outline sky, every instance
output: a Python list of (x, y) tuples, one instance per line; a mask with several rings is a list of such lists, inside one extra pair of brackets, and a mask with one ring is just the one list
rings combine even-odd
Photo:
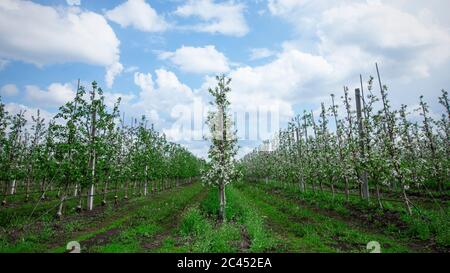
[(47, 121), (52, 118), (60, 106), (74, 97), (78, 78), (85, 87), (95, 80), (104, 89), (107, 105), (112, 106), (118, 97), (122, 98), (121, 109), (129, 119), (146, 115), (159, 131), (166, 134), (169, 139), (185, 146), (198, 156), (206, 157), (209, 146), (202, 138), (207, 131), (203, 123), (211, 99), (207, 89), (216, 85), (215, 75), (224, 74), (232, 78), (230, 98), (232, 105), (231, 111), (238, 133), (241, 156), (249, 152), (263, 140), (271, 137), (277, 129), (285, 127), (290, 119), (306, 110), (318, 111), (321, 101), (330, 106), (330, 93), (342, 96), (344, 84), (352, 91), (359, 86), (359, 74), (366, 82), (370, 75), (376, 76), (375, 63), (379, 63), (383, 84), (388, 85), (392, 106), (409, 105), (413, 117), (421, 94), (429, 104), (433, 115), (437, 116), (443, 113), (437, 99), (442, 88), (448, 90), (450, 86), (450, 19), (447, 13), (450, 8), (450, 2), (446, 0), (338, 0), (334, 1), (316, 0), (186, 0), (32, 0), (0, 0), (0, 96), (11, 114), (25, 109), (28, 120), (40, 109)]

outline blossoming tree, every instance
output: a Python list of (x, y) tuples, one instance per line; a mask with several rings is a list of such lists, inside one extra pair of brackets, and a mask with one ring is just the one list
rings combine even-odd
[(215, 101), (210, 103), (213, 105), (214, 109), (209, 112), (206, 123), (209, 127), (210, 133), (209, 137), (211, 144), (208, 154), (209, 161), (209, 167), (204, 173), (202, 178), (205, 183), (215, 185), (219, 188), (219, 220), (223, 222), (227, 219), (225, 212), (226, 205), (225, 186), (238, 177), (238, 172), (235, 167), (235, 158), (238, 149), (237, 142), (236, 131), (232, 129), (233, 124), (228, 113), (230, 103), (227, 98), (227, 94), (231, 91), (230, 85), (231, 79), (223, 75), (216, 77), (218, 84), (214, 89), (209, 88), (209, 92), (213, 97)]

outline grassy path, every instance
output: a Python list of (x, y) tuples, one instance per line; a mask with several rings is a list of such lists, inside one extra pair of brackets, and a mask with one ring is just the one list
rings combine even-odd
[[(112, 203), (104, 207), (98, 206), (93, 211), (67, 215), (61, 220), (48, 219), (25, 226), (17, 225), (18, 229), (8, 228), (9, 233), (0, 233), (0, 252), (65, 252), (68, 241), (79, 241), (82, 252), (132, 253), (136, 252), (177, 253), (194, 252), (205, 253), (216, 252), (220, 253), (301, 252), (368, 252), (366, 245), (372, 241), (380, 242), (382, 253), (397, 252), (433, 252), (433, 250), (419, 244), (407, 234), (403, 234), (399, 229), (386, 229), (372, 221), (378, 215), (369, 215), (372, 220), (366, 221), (359, 219), (354, 215), (358, 210), (339, 206), (333, 199), (332, 210), (326, 200), (316, 199), (312, 203), (305, 199), (299, 199), (298, 195), (264, 186), (250, 183), (238, 183), (230, 185), (227, 189), (227, 223), (217, 223), (218, 203), (218, 192), (216, 188), (205, 187), (199, 182), (177, 188), (130, 200), (116, 207)], [(390, 220), (383, 215), (379, 215), (388, 224)], [(23, 222), (23, 217), (18, 220)]]
[(267, 228), (272, 230), (276, 235), (278, 241), (275, 252), (366, 252), (366, 246), (369, 241), (378, 241), (381, 245), (383, 252), (414, 252), (406, 242), (395, 240), (387, 236), (371, 230), (360, 228), (348, 223), (342, 219), (323, 214), (317, 211), (300, 205), (286, 198), (267, 194), (264, 190), (250, 185), (235, 187), (237, 192), (243, 195), (263, 216)]
[(154, 240), (153, 236), (171, 229), (169, 225), (175, 220), (174, 216), (187, 205), (195, 201), (195, 198), (201, 198), (201, 194), (205, 191), (201, 183), (195, 183), (142, 197), (135, 198), (121, 204), (117, 207), (110, 203), (106, 207), (98, 206), (92, 211), (67, 216), (58, 221), (51, 218), (22, 224), (23, 220), (16, 228), (8, 228), (5, 233), (0, 233), (0, 252), (65, 252), (67, 242), (72, 241), (79, 241), (83, 252), (143, 252), (148, 250), (149, 242)]
[(196, 184), (181, 188), (174, 189), (163, 193), (151, 199), (143, 206), (118, 219), (101, 229), (94, 232), (87, 233), (75, 238), (75, 240), (79, 241), (84, 252), (152, 252), (161, 245), (163, 240), (176, 228), (177, 216), (184, 208), (192, 203), (198, 202), (204, 195), (204, 188), (198, 182)]

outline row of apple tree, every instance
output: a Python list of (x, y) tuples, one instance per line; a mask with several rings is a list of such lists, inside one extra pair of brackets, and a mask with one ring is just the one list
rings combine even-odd
[(77, 210), (85, 208), (92, 210), (95, 198), (101, 198), (104, 205), (111, 194), (116, 202), (120, 198), (128, 199), (130, 195), (145, 195), (149, 192), (179, 185), (199, 176), (203, 162), (180, 145), (169, 142), (164, 135), (157, 132), (145, 117), (127, 120), (119, 111), (120, 99), (111, 107), (106, 106), (104, 93), (94, 81), (88, 92), (82, 85), (78, 88), (74, 99), (61, 106), (57, 114), (50, 120), (45, 120), (39, 111), (33, 115), (31, 120), (27, 121), (24, 110), (14, 114), (7, 113), (5, 104), (0, 101), (0, 183), (3, 188), (1, 192), (3, 206), (8, 206), (8, 199), (13, 200), (32, 201), (34, 196), (41, 200), (45, 200), (51, 191), (56, 191), (60, 202), (57, 215), (62, 216), (64, 201), (70, 198), (78, 198)]

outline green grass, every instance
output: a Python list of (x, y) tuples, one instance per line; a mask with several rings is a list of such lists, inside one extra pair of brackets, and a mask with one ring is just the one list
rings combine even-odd
[[(192, 252), (234, 252), (238, 251), (255, 252), (263, 252), (268, 251), (274, 247), (274, 239), (269, 231), (264, 226), (262, 217), (249, 204), (248, 200), (230, 186), (226, 190), (227, 201), (226, 212), (227, 221), (224, 223), (216, 223), (218, 212), (218, 189), (214, 187), (210, 188), (207, 196), (198, 208), (194, 207), (187, 211), (183, 218), (180, 228), (180, 233), (186, 240)], [(247, 232), (249, 238), (244, 238), (244, 232)], [(242, 249), (242, 247), (248, 247), (248, 249)]]
[[(385, 232), (385, 234), (397, 236), (403, 240), (413, 239), (426, 240), (435, 240), (436, 244), (441, 247), (450, 247), (450, 209), (445, 202), (439, 207), (430, 207), (429, 204), (421, 204), (418, 200), (414, 200), (414, 214), (409, 216), (402, 202), (383, 201), (384, 210), (380, 209), (376, 202), (368, 203), (355, 196), (351, 196), (349, 202), (346, 201), (344, 195), (337, 195), (333, 198), (332, 194), (327, 192), (319, 192), (314, 193), (310, 191), (303, 193), (296, 187), (292, 187), (284, 188), (275, 183), (264, 184), (258, 182), (257, 187), (266, 191), (275, 190), (280, 191), (282, 195), (294, 199), (300, 199), (310, 205), (322, 209), (332, 210), (343, 216), (348, 216), (350, 212), (349, 205), (356, 207), (369, 216), (369, 218), (375, 216), (375, 214), (383, 215), (387, 212), (391, 212), (396, 213), (400, 216), (398, 220), (403, 222), (407, 230), (401, 229), (384, 221), (373, 223)], [(250, 183), (255, 186), (257, 184)]]
[[(214, 187), (204, 187), (199, 183), (188, 186), (170, 190), (145, 197), (136, 198), (117, 208), (109, 204), (96, 214), (77, 215), (69, 212), (61, 221), (55, 220), (51, 214), (45, 215), (36, 220), (38, 213), (29, 220), (28, 216), (33, 209), (26, 203), (17, 211), (3, 209), (0, 213), (1, 221), (11, 221), (0, 231), (0, 252), (64, 252), (66, 243), (73, 240), (81, 242), (82, 252), (122, 253), (145, 252), (176, 253), (194, 252), (201, 253), (270, 252), (367, 252), (366, 246), (369, 241), (380, 241), (382, 252), (414, 252), (421, 251), (417, 242), (433, 240), (444, 249), (450, 245), (450, 224), (449, 211), (436, 210), (416, 204), (416, 215), (408, 216), (401, 204), (384, 202), (385, 209), (381, 210), (373, 203), (369, 204), (353, 196), (348, 204), (343, 196), (317, 192), (300, 193), (297, 187), (283, 188), (273, 184), (235, 183), (226, 187), (227, 204), (225, 224), (217, 221), (219, 209), (218, 189)], [(354, 220), (352, 214), (356, 211), (366, 215), (370, 226)], [(397, 216), (404, 227), (396, 226), (385, 217), (386, 211)], [(46, 202), (39, 208), (40, 212), (47, 210), (52, 206), (52, 202)], [(8, 235), (6, 231), (11, 232), (13, 236)], [(67, 202), (68, 208), (73, 204)]]
[[(0, 252), (64, 252), (66, 243), (73, 240), (81, 243), (82, 251), (107, 252), (130, 252), (143, 251), (140, 246), (142, 242), (153, 239), (152, 235), (165, 229), (165, 219), (172, 215), (176, 215), (177, 212), (190, 203), (192, 199), (204, 189), (200, 183), (163, 192), (153, 195), (130, 200), (128, 204), (117, 209), (107, 208), (92, 218), (88, 216), (80, 217), (74, 214), (74, 219), (67, 217), (61, 222), (51, 217), (38, 221), (38, 225), (31, 225), (19, 234), (19, 238), (12, 240), (4, 233), (0, 233)], [(83, 242), (114, 229), (121, 229), (119, 235), (114, 237), (106, 245), (98, 246), (92, 246), (90, 250), (83, 247)], [(7, 230), (13, 230), (10, 226)]]
[(240, 185), (239, 189), (254, 205), (262, 215), (268, 219), (270, 227), (278, 234), (279, 244), (279, 251), (284, 252), (366, 252), (366, 244), (370, 241), (376, 241), (380, 242), (383, 248), (383, 252), (411, 252), (404, 242), (398, 242), (387, 236), (353, 227), (342, 221), (326, 216), (304, 207), (300, 206), (285, 198), (266, 194), (264, 190), (247, 185)]
[(225, 223), (221, 224), (217, 227), (214, 227), (214, 222), (208, 218), (199, 208), (192, 208), (186, 212), (181, 223), (180, 230), (180, 234), (185, 237), (189, 243), (189, 247), (192, 252), (199, 253), (232, 253), (237, 251), (236, 242), (240, 241), (240, 231), (238, 227), (231, 223)]
[(267, 229), (264, 225), (264, 221), (262, 217), (255, 208), (251, 207), (251, 202), (241, 193), (237, 190), (232, 187), (230, 187), (228, 194), (229, 200), (232, 205), (230, 207), (234, 209), (234, 215), (239, 215), (239, 220), (244, 226), (249, 235), (250, 239), (250, 246), (249, 251), (259, 253), (268, 251), (275, 247), (275, 238), (271, 231)]
[(171, 228), (169, 226), (175, 219), (176, 213), (189, 204), (191, 200), (203, 190), (202, 186), (199, 184), (196, 186), (179, 191), (175, 194), (169, 195), (159, 201), (150, 203), (136, 211), (121, 227), (122, 230), (118, 236), (113, 239), (110, 243), (100, 247), (93, 248), (93, 252), (113, 252), (117, 251), (122, 252), (158, 252), (162, 250), (158, 249), (146, 249), (142, 246), (147, 242), (152, 242), (157, 234), (162, 233)]

